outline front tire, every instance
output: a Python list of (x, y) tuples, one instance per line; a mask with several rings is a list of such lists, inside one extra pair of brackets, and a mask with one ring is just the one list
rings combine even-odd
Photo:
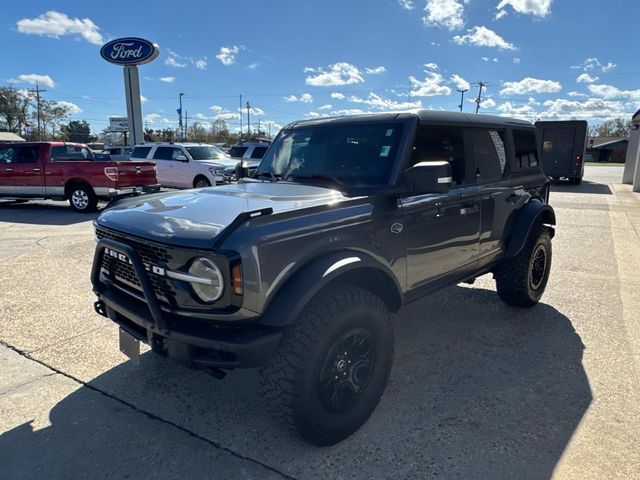
[(354, 433), (364, 424), (376, 407), (385, 389), (393, 359), (393, 334), (387, 307), (377, 296), (365, 289), (345, 284), (337, 284), (324, 289), (306, 306), (295, 323), (285, 333), (277, 350), (262, 372), (261, 389), (263, 395), (279, 415), (309, 443), (321, 446), (334, 444)]
[(95, 212), (97, 208), (97, 198), (91, 186), (84, 184), (74, 184), (69, 189), (69, 200), (70, 206), (75, 212), (86, 213)]
[(211, 182), (205, 177), (201, 175), (198, 175), (194, 180), (193, 184), (194, 188), (204, 188), (209, 187), (211, 186)]
[(500, 298), (507, 304), (522, 307), (531, 307), (538, 303), (544, 292), (548, 281), (551, 265), (552, 255), (551, 236), (548, 230), (541, 224), (533, 227), (526, 245), (519, 254), (512, 258), (506, 260), (497, 268), (495, 275), (497, 291)]

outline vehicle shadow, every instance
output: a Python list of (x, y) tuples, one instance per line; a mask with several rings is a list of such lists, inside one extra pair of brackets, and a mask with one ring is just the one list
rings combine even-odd
[(27, 224), (50, 225), (70, 225), (84, 222), (97, 218), (99, 212), (95, 213), (78, 213), (70, 209), (68, 202), (37, 201), (21, 203), (9, 201), (0, 201), (0, 222)]
[[(220, 383), (201, 372), (194, 372), (151, 354), (144, 354), (139, 368), (125, 362), (92, 380), (88, 386), (128, 403), (110, 409), (100, 408), (91, 389), (83, 387), (59, 402), (50, 412), (51, 425), (35, 432), (27, 422), (0, 436), (0, 461), (5, 475), (33, 478), (46, 470), (48, 478), (69, 478), (70, 471), (94, 478), (130, 474), (140, 478), (159, 478), (158, 462), (150, 464), (149, 456), (158, 456), (160, 464), (192, 466), (197, 450), (178, 449), (171, 438), (157, 434), (154, 423), (180, 428), (297, 478), (434, 478), (549, 479), (593, 397), (582, 363), (584, 346), (568, 318), (550, 306), (542, 303), (531, 309), (515, 309), (502, 304), (493, 291), (457, 285), (405, 307), (394, 319), (396, 334), (395, 362), (387, 391), (373, 416), (355, 435), (333, 447), (315, 448), (304, 443), (264, 412), (256, 371), (236, 371)], [(116, 412), (130, 409), (146, 420), (151, 414), (156, 422), (125, 423)], [(212, 475), (221, 465), (210, 464), (207, 472)], [(216, 449), (211, 443), (202, 442), (209, 449)]]
[(609, 186), (605, 184), (587, 181), (583, 179), (579, 185), (573, 185), (566, 181), (556, 180), (551, 181), (551, 191), (554, 192), (580, 193), (591, 194), (600, 194), (611, 195), (613, 194)]

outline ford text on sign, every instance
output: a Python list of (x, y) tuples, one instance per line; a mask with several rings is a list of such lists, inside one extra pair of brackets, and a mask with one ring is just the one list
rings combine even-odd
[(109, 62), (120, 65), (138, 65), (150, 62), (159, 56), (159, 50), (157, 46), (151, 42), (142, 38), (130, 37), (126, 38), (116, 39), (109, 42), (102, 46), (100, 53), (103, 58)]

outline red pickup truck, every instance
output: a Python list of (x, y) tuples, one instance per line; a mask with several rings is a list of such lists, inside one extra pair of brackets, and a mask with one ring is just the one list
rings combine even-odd
[(86, 145), (62, 142), (23, 142), (8, 144), (0, 144), (0, 198), (12, 198), (27, 199), (31, 198), (68, 199), (72, 209), (79, 212), (89, 212), (96, 210), (98, 199), (108, 200), (124, 195), (158, 191), (160, 187), (157, 181), (155, 163), (150, 161), (135, 161), (119, 162), (97, 159)]

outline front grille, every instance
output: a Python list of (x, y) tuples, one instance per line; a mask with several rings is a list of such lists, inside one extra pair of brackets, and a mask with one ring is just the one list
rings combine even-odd
[[(167, 263), (171, 260), (171, 256), (167, 249), (161, 246), (149, 243), (102, 228), (96, 228), (97, 239), (111, 239), (132, 247), (145, 265), (151, 265), (167, 269)], [(105, 252), (102, 259), (102, 272), (116, 285), (126, 290), (134, 289), (137, 294), (142, 293), (142, 287), (132, 265), (121, 260), (111, 257)], [(166, 278), (147, 271), (147, 276), (158, 299), (162, 302), (175, 305), (175, 293), (167, 282)]]

